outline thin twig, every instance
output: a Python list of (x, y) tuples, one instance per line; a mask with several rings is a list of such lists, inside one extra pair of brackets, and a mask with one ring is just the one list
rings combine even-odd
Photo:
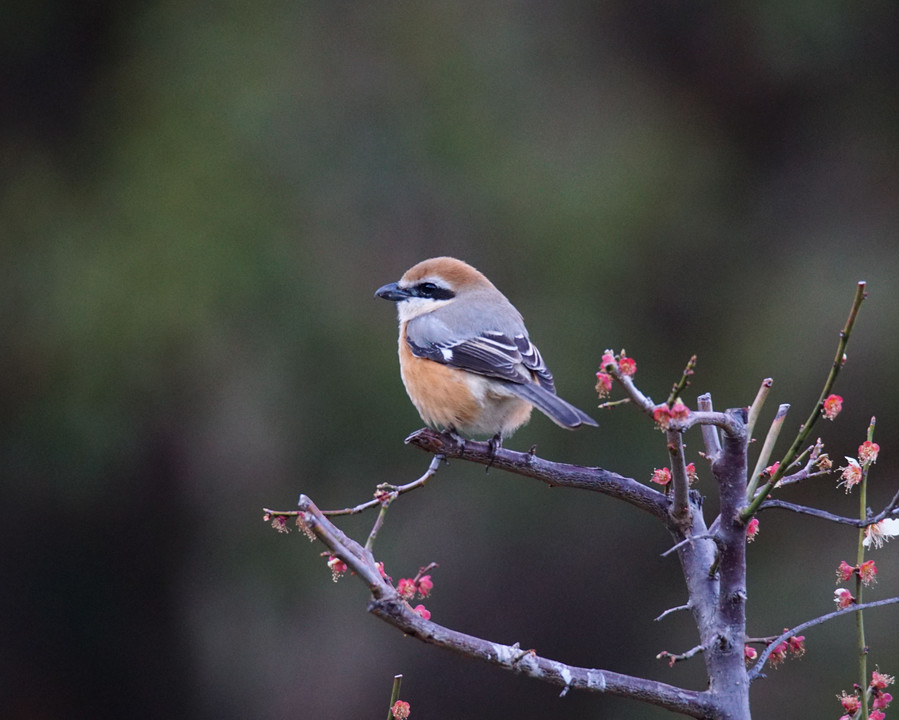
[[(421, 477), (405, 485), (397, 486), (384, 483), (377, 486), (374, 499), (355, 506), (336, 510), (327, 510), (321, 511), (324, 516), (343, 516), (357, 514), (374, 507), (382, 506), (385, 502), (389, 503), (398, 496), (424, 486), (427, 482), (437, 471), (445, 458), (438, 454), (431, 461), (427, 470)], [(299, 510), (281, 511), (274, 510), (267, 508), (262, 509), (268, 515), (289, 517), (301, 514)]]
[(401, 486), (394, 486), (386, 484), (377, 485), (376, 498), (356, 506), (337, 510), (327, 510), (322, 512), (327, 516), (336, 516), (358, 514), (368, 509), (382, 504), (382, 490), (395, 497), (424, 486), (431, 477), (436, 473), (444, 459), (441, 455), (437, 455), (432, 459), (426, 472), (416, 480)]
[(747, 424), (747, 437), (751, 440), (755, 425), (763, 407), (773, 383), (773, 378), (765, 378), (762, 382), (755, 398), (749, 409)]
[(390, 504), (390, 498), (381, 504), (381, 508), (364, 546), (366, 550), (371, 551), (375, 540), (386, 518), (387, 511)]
[(672, 407), (689, 384), (690, 378), (694, 373), (697, 360), (697, 356), (693, 355), (689, 360), (679, 379), (673, 386), (666, 403), (670, 409)]
[(712, 540), (718, 544), (719, 540), (713, 533), (705, 533), (704, 534), (687, 537), (682, 540), (661, 554), (661, 557), (666, 557), (680, 549), (682, 547), (697, 540), (708, 539)]
[(770, 458), (784, 422), (785, 418), (790, 407), (790, 404), (781, 404), (779, 407), (775, 417), (770, 426), (750, 479), (749, 485), (747, 489), (747, 501), (753, 497), (762, 474), (763, 470), (768, 466)]
[(704, 649), (700, 644), (689, 650), (679, 654), (673, 654), (667, 651), (663, 651), (657, 654), (656, 659), (667, 659), (669, 663), (669, 666), (673, 666), (676, 662), (688, 659), (693, 657), (704, 650)]
[(768, 647), (760, 655), (758, 660), (748, 673), (750, 681), (754, 680), (758, 677), (762, 677), (761, 672), (770, 655), (779, 644), (791, 637), (796, 635), (809, 628), (842, 616), (853, 615), (858, 611), (899, 603), (899, 597), (890, 598), (847, 607), (826, 614), (805, 622), (785, 631), (771, 642)]
[(401, 673), (394, 676), (389, 708), (388, 713), (387, 720), (394, 720), (394, 716), (392, 710), (393, 707), (399, 698), (400, 690), (402, 682), (403, 676)]
[(687, 610), (691, 609), (691, 605), (688, 603), (679, 606), (670, 608), (666, 610), (653, 620), (657, 622), (660, 621), (670, 614), (678, 611)]
[(779, 467), (746, 508), (741, 512), (741, 518), (745, 521), (752, 517), (771, 492), (793, 461), (808, 437), (815, 423), (822, 413), (824, 401), (830, 393), (844, 361), (845, 351), (853, 327), (863, 300), (868, 296), (865, 290), (866, 284), (863, 280), (857, 284), (856, 293), (845, 325), (841, 332), (835, 358), (818, 400), (807, 420), (800, 428), (795, 439), (781, 461)]

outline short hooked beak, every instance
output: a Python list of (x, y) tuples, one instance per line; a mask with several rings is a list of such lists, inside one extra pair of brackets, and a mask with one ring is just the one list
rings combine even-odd
[(408, 291), (400, 288), (396, 282), (394, 282), (383, 286), (376, 291), (375, 297), (379, 297), (390, 301), (397, 302), (404, 300), (410, 297), (411, 295)]

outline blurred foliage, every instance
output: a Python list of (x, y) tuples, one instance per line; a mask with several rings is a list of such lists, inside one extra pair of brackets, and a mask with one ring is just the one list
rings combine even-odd
[[(589, 410), (595, 366), (603, 349), (625, 347), (638, 361), (641, 388), (662, 398), (692, 353), (701, 360), (688, 400), (710, 389), (718, 407), (746, 405), (764, 376), (776, 378), (771, 403), (793, 402), (796, 424), (816, 397), (858, 279), (871, 288), (840, 384), (847, 411), (823, 431), (833, 457), (852, 454), (874, 412), (882, 449), (871, 503), (888, 500), (896, 477), (897, 227), (899, 216), (899, 8), (893, 3), (470, 3), (224, 2), (75, 3), (13, 0), (0, 11), (0, 189), (2, 463), (4, 622), (2, 706), (6, 717), (360, 717), (384, 706), (397, 671), (417, 717), (483, 718), (538, 715), (663, 717), (659, 712), (604, 697), (555, 697), (554, 690), (412, 644), (363, 613), (366, 592), (348, 579), (333, 587), (316, 548), (275, 534), (260, 523), (262, 505), (289, 507), (302, 490), (326, 508), (357, 503), (380, 481), (407, 482), (427, 466), (401, 439), (420, 424), (397, 377), (393, 310), (371, 294), (418, 259), (439, 254), (458, 255), (484, 270), (521, 309), (566, 398)], [(610, 503), (453, 463), (426, 489), (395, 505), (379, 548), (395, 578), (436, 559), (434, 619), (569, 661), (697, 685), (700, 665), (666, 668), (652, 659), (660, 649), (685, 650), (693, 640), (687, 619), (650, 620), (683, 600), (676, 566), (658, 558), (669, 540), (647, 519)], [(833, 568), (852, 553), (853, 534), (809, 520), (768, 513), (750, 553), (750, 631), (766, 635), (829, 609)], [(625, 407), (600, 415), (600, 430), (565, 434), (539, 416), (509, 443), (556, 458), (602, 465), (643, 479), (666, 458), (661, 438)], [(753, 692), (758, 713), (817, 716), (835, 711), (834, 695), (854, 680), (850, 628), (836, 625), (809, 633), (807, 658), (770, 674)], [(890, 672), (898, 650), (889, 610), (870, 615), (871, 662)], [(789, 498), (854, 514), (854, 504), (825, 481), (790, 491)], [(899, 593), (898, 563), (882, 550), (879, 596)], [(352, 518), (347, 528), (364, 535), (370, 518)]]

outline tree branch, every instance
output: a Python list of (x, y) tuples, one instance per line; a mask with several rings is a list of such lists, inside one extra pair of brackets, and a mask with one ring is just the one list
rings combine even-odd
[(877, 523), (895, 514), (899, 501), (899, 491), (897, 491), (890, 503), (879, 513), (863, 521), (858, 518), (852, 518), (841, 516), (819, 509), (770, 498), (764, 501), (758, 509), (762, 510), (772, 508), (782, 509), (819, 518), (825, 520), (836, 523), (850, 525), (863, 528)]
[[(721, 448), (720, 441), (717, 428), (713, 425), (702, 425), (701, 432), (705, 448), (706, 457), (713, 462), (720, 452)], [(706, 393), (697, 397), (697, 405), (700, 411), (707, 412), (713, 412), (713, 406), (712, 399), (710, 393)]]
[(759, 677), (765, 677), (760, 672), (776, 647), (782, 642), (809, 628), (839, 617), (847, 615), (854, 615), (859, 611), (899, 603), (899, 597), (885, 599), (851, 606), (834, 611), (807, 621), (785, 631), (770, 643), (760, 656), (748, 673), (751, 682)]
[(341, 559), (369, 588), (373, 596), (367, 608), (371, 613), (406, 633), (423, 641), (561, 687), (563, 696), (572, 688), (634, 699), (699, 719), (713, 716), (713, 701), (708, 692), (693, 691), (650, 680), (604, 670), (573, 666), (539, 656), (532, 650), (522, 650), (517, 644), (507, 645), (496, 643), (447, 628), (418, 615), (381, 573), (371, 553), (334, 526), (306, 495), (300, 495), (298, 519), (306, 532), (310, 533), (327, 547), (331, 554)]
[(682, 433), (670, 430), (666, 431), (667, 443), (671, 464), (673, 495), (673, 505), (671, 509), (672, 520), (677, 524), (685, 526), (689, 525), (690, 517), (690, 509), (688, 500), (689, 482), (687, 476)]
[(525, 453), (499, 448), (492, 452), (488, 442), (462, 440), (456, 436), (424, 428), (413, 433), (405, 441), (427, 452), (441, 455), (447, 458), (457, 458), (482, 464), (540, 480), (550, 486), (585, 489), (602, 493), (629, 503), (663, 520), (668, 517), (669, 501), (665, 495), (635, 480), (598, 467), (587, 467), (545, 460), (532, 453)]

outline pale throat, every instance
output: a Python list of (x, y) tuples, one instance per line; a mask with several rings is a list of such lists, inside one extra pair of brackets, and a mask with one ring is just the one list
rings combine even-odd
[(411, 297), (400, 301), (397, 305), (398, 319), (400, 323), (407, 322), (422, 315), (435, 311), (451, 302), (453, 299), (441, 300), (436, 300), (428, 298), (421, 298)]

